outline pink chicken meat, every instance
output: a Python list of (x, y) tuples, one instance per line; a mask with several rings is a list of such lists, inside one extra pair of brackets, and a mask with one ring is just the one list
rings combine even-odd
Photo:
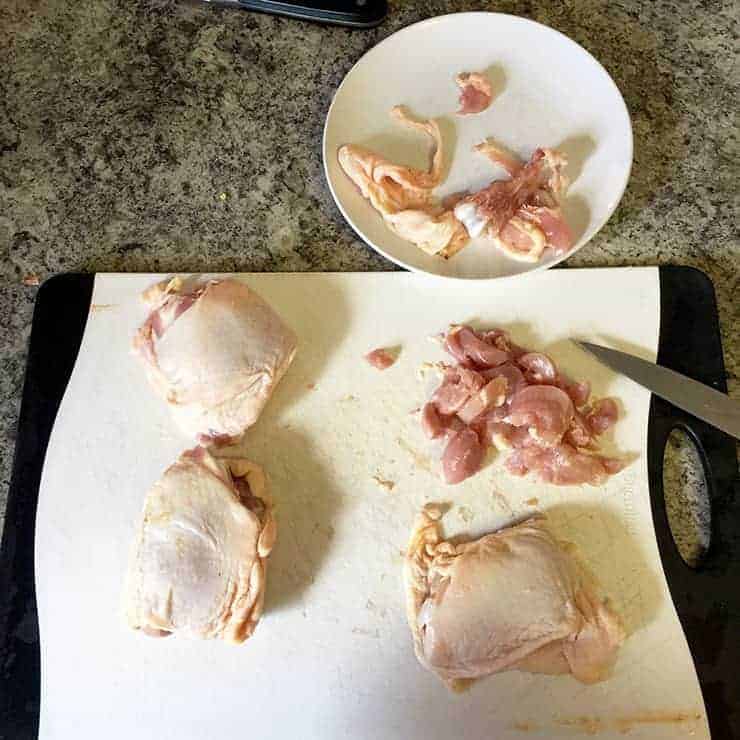
[(493, 96), (492, 85), (483, 73), (472, 72), (474, 73), (461, 73), (457, 75), (455, 80), (460, 90), (460, 95), (459, 99), (460, 107), (458, 111), (458, 115), (465, 115), (476, 114), (484, 111), (490, 106)]
[(377, 348), (365, 355), (365, 360), (373, 367), (379, 370), (385, 370), (392, 366), (395, 362), (395, 356), (388, 350), (384, 348)]
[(474, 148), (508, 173), (509, 179), (495, 181), (485, 188), (460, 200), (454, 208), (454, 214), (464, 225), (471, 237), (483, 236), (492, 239), (501, 251), (517, 261), (537, 262), (548, 247), (558, 256), (569, 250), (573, 242), (572, 234), (562, 213), (560, 203), (569, 185), (563, 173), (567, 161), (563, 154), (553, 149), (536, 149), (528, 163), (524, 163), (494, 143), (487, 140)]
[(574, 382), (562, 374), (551, 359), (542, 353), (528, 351), (512, 342), (507, 333), (501, 330), (477, 332), (466, 326), (452, 326), (442, 340), (443, 348), (456, 360), (455, 364), (440, 363), (436, 366), (441, 375), (441, 382), (422, 409), (421, 424), (426, 438), (443, 440), (442, 469), (446, 483), (457, 484), (479, 471), (488, 445), (509, 452), (505, 467), (514, 475), (536, 474), (542, 481), (559, 485), (599, 484), (623, 468), (625, 461), (598, 454), (598, 437), (614, 425), (618, 417), (618, 406), (614, 399), (605, 398), (588, 405), (590, 383)]
[(226, 443), (236, 440), (254, 423), (292, 361), (296, 347), (296, 337), (272, 308), (245, 284), (232, 279), (202, 280), (175, 277), (151, 287), (143, 296), (150, 309), (148, 317), (134, 338), (134, 349), (143, 361), (151, 384), (167, 402), (183, 431), (203, 444)]

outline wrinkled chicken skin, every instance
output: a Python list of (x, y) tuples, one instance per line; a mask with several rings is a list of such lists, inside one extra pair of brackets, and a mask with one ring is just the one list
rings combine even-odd
[(151, 312), (134, 339), (134, 349), (144, 362), (150, 383), (167, 402), (182, 430), (203, 444), (228, 443), (238, 439), (256, 420), (292, 361), (296, 347), (295, 335), (264, 300), (242, 283), (231, 279), (203, 281), (176, 277), (153, 286), (142, 295)]
[(466, 326), (453, 325), (440, 340), (445, 350), (458, 364), (439, 363), (433, 367), (441, 376), (440, 383), (422, 409), (421, 426), (426, 438), (443, 440), (442, 471), (446, 483), (458, 484), (477, 472), (482, 465), (487, 445), (508, 453), (506, 469), (515, 476), (534, 473), (541, 481), (557, 485), (598, 485), (624, 467), (625, 461), (598, 455), (598, 437), (614, 425), (618, 418), (618, 407), (613, 399), (601, 399), (588, 406), (590, 382), (573, 382), (560, 373), (551, 358), (541, 352), (531, 352), (514, 344), (506, 332), (498, 329), (486, 332), (477, 332)]
[(184, 452), (147, 494), (142, 522), (131, 554), (126, 590), (127, 619), (130, 626), (151, 636), (177, 635), (200, 639), (220, 639), (232, 643), (241, 643), (253, 633), (263, 610), (267, 559), (275, 541), (276, 529), (264, 474), (259, 466), (240, 458), (216, 459), (203, 447)]
[(482, 236), (493, 240), (499, 249), (515, 260), (527, 262), (538, 262), (547, 248), (551, 248), (555, 254), (562, 254), (572, 247), (573, 238), (559, 205), (569, 184), (562, 172), (567, 162), (563, 154), (551, 149), (537, 149), (526, 164), (490, 140), (476, 145), (473, 149), (505, 169), (511, 179), (495, 181), (480, 191), (462, 199), (455, 205), (454, 214), (465, 226), (471, 237)]
[(431, 168), (427, 171), (391, 163), (377, 154), (363, 147), (349, 144), (341, 147), (338, 153), (338, 160), (345, 173), (359, 189), (361, 193), (381, 215), (388, 226), (401, 238), (413, 243), (427, 253), (450, 257), (464, 247), (468, 240), (467, 232), (451, 210), (440, 205), (433, 196), (432, 191), (440, 183), (444, 158), (441, 135), (436, 120), (418, 121), (410, 117), (403, 107), (397, 105), (391, 112), (395, 119), (426, 134), (433, 141), (434, 149)]
[(520, 158), (505, 149), (492, 140), (488, 139), (472, 147), (474, 151), (488, 158), (494, 164), (502, 167), (512, 179), (521, 169), (523, 164)]
[(440, 524), (442, 508), (430, 504), (422, 511), (411, 538), (405, 561), (405, 578), (407, 615), (418, 661), (453, 688), (459, 679), (474, 679), (508, 670), (550, 674), (570, 673), (578, 680), (589, 685), (609, 678), (625, 635), (620, 619), (596, 593), (596, 585), (572, 555), (572, 547), (558, 543), (545, 527), (543, 519), (532, 519), (461, 545), (443, 540)]
[(455, 79), (456, 83), (460, 89), (460, 94), (458, 115), (467, 115), (480, 113), (488, 108), (492, 102), (493, 94), (491, 83), (482, 73), (472, 72), (474, 73), (462, 73), (457, 75)]

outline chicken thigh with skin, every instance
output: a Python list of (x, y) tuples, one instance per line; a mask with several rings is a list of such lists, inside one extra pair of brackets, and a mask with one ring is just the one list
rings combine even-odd
[(271, 307), (245, 284), (231, 279), (213, 280), (183, 279), (176, 277), (151, 287), (143, 297), (152, 310), (134, 339), (134, 348), (145, 363), (150, 382), (167, 401), (179, 426), (202, 444), (227, 443), (238, 439), (256, 420), (293, 359), (296, 347), (296, 337)]
[(538, 673), (557, 674), (570, 673), (582, 683), (594, 683), (608, 679), (625, 634), (619, 617), (597, 596), (595, 585), (571, 553), (548, 532), (541, 518), (532, 519), (461, 545), (443, 540), (439, 522), (443, 510), (430, 504), (422, 511), (407, 551), (405, 570), (407, 613), (417, 657), (422, 664), (452, 686), (457, 679), (472, 679), (512, 669)]
[(147, 495), (142, 523), (131, 555), (126, 592), (126, 606), (129, 625), (152, 636), (180, 635), (192, 638), (218, 639), (240, 644), (252, 634), (261, 616), (265, 589), (266, 561), (275, 541), (276, 529), (262, 469), (241, 458), (218, 460), (201, 446), (183, 454), (164, 474)]

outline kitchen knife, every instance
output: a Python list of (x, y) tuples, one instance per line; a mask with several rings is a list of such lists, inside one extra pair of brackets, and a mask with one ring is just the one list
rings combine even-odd
[(359, 28), (368, 28), (378, 25), (387, 15), (387, 0), (203, 0), (211, 4), (287, 16), (303, 20), (341, 25)]
[(676, 406), (718, 428), (736, 438), (740, 439), (740, 402), (732, 400), (726, 395), (710, 387), (674, 371), (623, 352), (578, 340), (574, 340), (576, 344), (598, 359), (603, 364), (625, 376)]

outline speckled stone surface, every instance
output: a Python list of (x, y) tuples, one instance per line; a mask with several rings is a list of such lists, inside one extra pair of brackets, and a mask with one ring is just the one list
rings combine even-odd
[[(0, 5), (0, 349), (0, 512), (4, 512), (35, 288), (22, 285), (24, 275), (45, 277), (60, 271), (390, 270), (395, 268), (364, 245), (343, 221), (325, 185), (321, 160), (321, 131), (333, 91), (360, 55), (391, 32), (423, 18), (449, 12), (486, 9), (519, 14), (549, 24), (582, 44), (604, 64), (624, 95), (633, 120), (635, 143), (633, 175), (621, 205), (606, 227), (565, 266), (688, 264), (704, 270), (713, 280), (717, 293), (730, 390), (736, 396), (740, 343), (737, 332), (739, 259), (737, 185), (738, 5), (731, 0), (633, 2), (618, 0), (391, 3), (390, 18), (376, 30), (354, 31), (229, 10), (157, 0), (74, 2), (58, 0), (4, 0)], [(697, 517), (688, 517), (681, 538), (691, 552)]]

